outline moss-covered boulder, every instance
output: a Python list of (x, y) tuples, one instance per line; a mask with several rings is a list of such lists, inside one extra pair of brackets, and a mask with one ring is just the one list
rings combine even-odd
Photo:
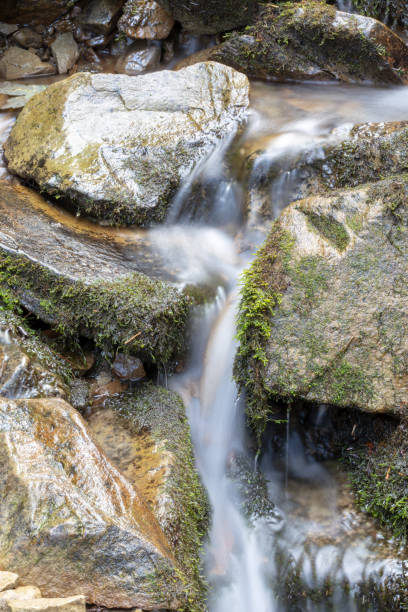
[(75, 591), (85, 595), (88, 602), (107, 607), (181, 610), (180, 596), (183, 586), (178, 565), (167, 540), (157, 521), (138, 490), (113, 466), (95, 443), (79, 413), (61, 399), (26, 400), (0, 400), (0, 516), (2, 528), (0, 532), (0, 565), (18, 573), (22, 585), (36, 584), (45, 597), (64, 597)]
[(340, 190), (326, 196), (316, 196), (291, 204), (273, 225), (270, 234), (254, 262), (244, 275), (239, 323), (240, 346), (236, 363), (235, 374), (241, 386), (248, 390), (250, 415), (254, 421), (268, 419), (270, 398), (282, 398), (289, 402), (299, 399), (332, 405), (354, 407), (364, 411), (398, 414), (405, 410), (408, 387), (408, 320), (407, 316), (408, 294), (406, 281), (408, 272), (408, 174), (348, 190)]
[(185, 604), (188, 609), (202, 610), (204, 590), (200, 570), (200, 551), (201, 541), (207, 529), (208, 513), (207, 500), (195, 466), (188, 422), (182, 401), (176, 393), (148, 384), (143, 384), (134, 391), (110, 399), (105, 402), (105, 407), (93, 413), (89, 419), (90, 428), (101, 447), (115, 466), (136, 486), (148, 503), (164, 532), (185, 575)]
[(260, 0), (182, 0), (157, 0), (159, 4), (165, 8), (175, 19), (181, 23), (184, 29), (196, 35), (205, 34), (215, 34), (221, 32), (228, 31), (240, 26), (248, 24), (253, 18), (256, 12)]
[(202, 63), (177, 72), (162, 71), (132, 78), (124, 75), (80, 73), (52, 85), (29, 101), (19, 116), (4, 148), (9, 170), (25, 179), (33, 181), (42, 189), (59, 197), (63, 196), (73, 201), (74, 207), (84, 214), (116, 224), (145, 224), (163, 220), (171, 200), (181, 182), (199, 161), (211, 151), (220, 139), (230, 133), (245, 116), (248, 103), (248, 81), (246, 77), (230, 68), (214, 63)]
[(189, 300), (178, 288), (156, 277), (150, 277), (145, 274), (148, 268), (154, 274), (155, 265), (145, 251), (132, 250), (132, 236), (129, 243), (96, 226), (79, 223), (69, 216), (61, 214), (31, 190), (3, 180), (0, 184), (0, 301), (9, 308), (24, 307), (55, 328), (66, 338), (88, 337), (109, 354), (115, 348), (121, 345), (128, 351), (139, 356), (145, 361), (168, 362), (174, 359), (184, 342), (184, 331), (189, 309)]
[[(338, 80), (348, 82), (402, 83), (408, 81), (408, 47), (400, 38), (383, 24), (371, 18), (345, 13), (323, 3), (306, 0), (300, 3), (266, 4), (255, 24), (249, 26), (242, 32), (233, 33), (225, 42), (207, 52), (206, 59), (227, 64), (251, 77), (269, 80)], [(202, 54), (197, 59), (203, 60)]]
[(398, 31), (402, 31), (408, 34), (408, 14), (406, 0), (353, 0), (353, 8), (362, 14), (382, 21), (392, 28)]
[(70, 10), (75, 4), (77, 0), (2, 0), (0, 8), (0, 21), (4, 21), (9, 23), (30, 24), (38, 24), (45, 25), (49, 24), (57, 18)]

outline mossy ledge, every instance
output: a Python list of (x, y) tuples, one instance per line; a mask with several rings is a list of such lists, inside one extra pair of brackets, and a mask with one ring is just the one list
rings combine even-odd
[(68, 340), (74, 340), (81, 336), (93, 339), (109, 359), (118, 347), (135, 354), (152, 363), (172, 363), (184, 348), (184, 332), (189, 310), (189, 299), (167, 283), (151, 279), (140, 273), (134, 273), (116, 280), (97, 280), (90, 282), (59, 275), (55, 270), (31, 260), (26, 256), (0, 248), (0, 300), (10, 308), (21, 305), (52, 326)]

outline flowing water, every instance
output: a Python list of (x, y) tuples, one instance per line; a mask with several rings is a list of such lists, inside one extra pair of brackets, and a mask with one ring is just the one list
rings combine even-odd
[[(235, 323), (239, 300), (239, 276), (254, 256), (252, 225), (261, 226), (254, 242), (262, 240), (262, 225), (251, 210), (247, 226), (242, 220), (245, 192), (239, 173), (248, 155), (262, 149), (254, 170), (269, 168), (298, 152), (312, 149), (317, 156), (326, 142), (336, 140), (354, 124), (367, 121), (408, 120), (408, 88), (387, 89), (331, 85), (271, 85), (252, 83), (250, 118), (244, 132), (225, 141), (195, 171), (176, 196), (166, 224), (144, 233), (151, 247), (167, 264), (175, 280), (182, 285), (194, 283), (211, 287), (214, 299), (198, 308), (191, 326), (191, 352), (184, 372), (163, 381), (182, 394), (188, 411), (197, 462), (212, 508), (212, 526), (205, 552), (205, 563), (210, 589), (209, 612), (269, 612), (289, 610), (375, 610), (359, 591), (359, 584), (383, 584), (388, 577), (404, 573), (403, 551), (355, 508), (344, 477), (338, 467), (317, 463), (306, 454), (297, 431), (291, 424), (289, 412), (286, 421), (286, 453), (283, 459), (266, 447), (258, 467), (250, 438), (245, 428), (245, 400), (239, 396), (232, 374), (236, 346)], [(240, 463), (249, 467), (243, 476), (249, 483), (259, 467), (267, 485), (264, 492), (270, 501), (267, 512), (244, 511), (242, 480), (236, 466)], [(296, 172), (287, 171), (270, 188), (270, 215), (276, 217), (289, 200), (297, 181)], [(192, 186), (197, 180), (208, 186), (205, 214), (193, 214), (190, 206)], [(11, 115), (0, 115), (0, 133), (3, 141), (14, 120)], [(301, 602), (290, 597), (294, 583), (304, 594)], [(104, 230), (119, 238), (123, 241), (123, 230)], [(312, 595), (318, 591), (324, 592), (328, 595), (318, 602)], [(126, 230), (126, 244), (130, 243), (132, 230)], [(4, 168), (0, 167), (0, 175), (6, 175)], [(323, 408), (319, 420), (325, 417)]]

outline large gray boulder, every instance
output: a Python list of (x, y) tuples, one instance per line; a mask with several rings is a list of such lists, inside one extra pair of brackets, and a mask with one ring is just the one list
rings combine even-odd
[(246, 273), (239, 322), (240, 347), (236, 364), (236, 377), (249, 393), (249, 410), (255, 422), (268, 416), (270, 399), (283, 398), (289, 402), (299, 399), (325, 404), (357, 408), (364, 411), (398, 414), (405, 409), (408, 390), (408, 294), (406, 281), (408, 272), (408, 175), (403, 175), (352, 189), (335, 191), (328, 195), (314, 196), (291, 204), (278, 218), (252, 266)]
[(178, 72), (163, 71), (137, 77), (108, 74), (80, 73), (53, 85), (30, 100), (19, 116), (4, 149), (10, 171), (36, 183), (42, 189), (59, 196), (63, 195), (73, 200), (78, 211), (114, 224), (144, 224), (163, 220), (172, 197), (182, 181), (200, 160), (210, 152), (222, 138), (231, 133), (245, 116), (248, 103), (248, 81), (245, 76), (228, 67), (213, 63), (202, 63)]

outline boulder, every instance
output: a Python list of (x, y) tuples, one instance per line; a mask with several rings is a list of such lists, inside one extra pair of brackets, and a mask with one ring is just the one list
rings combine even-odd
[(96, 33), (106, 34), (110, 33), (113, 29), (119, 16), (124, 0), (90, 0), (83, 9), (78, 19), (78, 23), (84, 28)]
[(0, 606), (2, 602), (9, 602), (13, 600), (15, 601), (30, 600), (41, 598), (41, 592), (39, 588), (34, 586), (24, 586), (4, 591), (0, 592)]
[(144, 72), (158, 68), (161, 56), (161, 49), (157, 46), (146, 46), (146, 44), (142, 42), (136, 42), (127, 50), (126, 54), (118, 59), (115, 65), (115, 72), (122, 73), (132, 76), (136, 76)]
[(90, 430), (110, 460), (130, 482), (134, 483), (148, 503), (169, 541), (181, 566), (188, 577), (188, 595), (196, 604), (196, 609), (202, 609), (203, 584), (200, 575), (200, 545), (208, 527), (208, 502), (195, 466), (189, 427), (183, 403), (176, 393), (148, 384), (139, 385), (134, 392), (123, 393), (105, 400), (105, 407), (93, 413), (89, 419)]
[(58, 34), (58, 35), (51, 45), (52, 53), (56, 62), (59, 74), (66, 74), (73, 67), (79, 56), (79, 48), (71, 32), (66, 32)]
[(14, 41), (26, 49), (30, 48), (40, 48), (42, 45), (42, 39), (41, 35), (37, 32), (28, 27), (24, 27), (15, 32), (12, 37)]
[(379, 182), (308, 198), (291, 204), (273, 225), (270, 234), (245, 276), (239, 320), (240, 346), (235, 368), (236, 379), (248, 390), (250, 414), (254, 421), (264, 421), (269, 412), (271, 398), (282, 398), (289, 402), (299, 399), (324, 404), (355, 408), (369, 412), (385, 412), (396, 415), (404, 412), (408, 389), (408, 294), (406, 281), (408, 270), (408, 178), (406, 173)]
[(5, 81), (0, 84), (0, 94), (5, 96), (5, 99), (0, 108), (4, 110), (11, 109), (15, 110), (18, 109), (23, 108), (30, 98), (37, 93), (44, 90), (46, 87), (45, 85), (17, 84)]
[[(76, 591), (85, 595), (88, 602), (107, 607), (128, 608), (137, 606), (147, 610), (162, 608), (173, 610), (180, 609), (181, 582), (176, 574), (177, 564), (168, 542), (154, 516), (138, 491), (108, 460), (93, 440), (83, 419), (69, 404), (59, 399), (37, 400), (0, 400), (0, 429), (1, 483), (0, 514), (2, 527), (0, 535), (0, 563), (17, 571), (22, 584), (37, 584), (44, 597), (65, 597)], [(39, 600), (34, 603), (9, 601), (12, 612), (34, 610), (56, 610), (59, 602)], [(84, 599), (75, 599), (75, 605), (83, 608)]]
[(62, 15), (70, 10), (77, 0), (2, 0), (0, 8), (0, 21), (4, 21), (10, 23), (14, 23), (38, 25), (48, 25)]
[(134, 39), (149, 39), (160, 40), (165, 39), (169, 36), (174, 24), (174, 20), (171, 15), (154, 0), (127, 0), (123, 10), (123, 14), (118, 23), (118, 30), (127, 36)]
[[(348, 82), (401, 83), (408, 82), (408, 47), (403, 40), (381, 23), (368, 17), (345, 13), (323, 3), (308, 1), (303, 3), (275, 4), (267, 4), (256, 23), (246, 28), (244, 32), (232, 34), (227, 41), (207, 51), (206, 60), (216, 61), (229, 65), (253, 78), (281, 80), (336, 80)], [(202, 53), (196, 61), (203, 61)], [(194, 61), (194, 56), (187, 61)]]
[(55, 67), (51, 64), (47, 62), (42, 62), (36, 54), (30, 51), (16, 47), (10, 47), (3, 55), (0, 59), (0, 77), (9, 80), (37, 77), (55, 74)]
[(214, 34), (230, 30), (248, 24), (256, 13), (258, 5), (258, 0), (241, 0), (238, 2), (235, 0), (184, 0), (181, 2), (178, 0), (157, 0), (158, 4), (167, 10), (175, 19), (181, 23), (184, 29), (197, 35), (204, 34)]
[(2, 571), (0, 571), (0, 591), (4, 591), (7, 589), (13, 589), (17, 584), (19, 580), (19, 575), (12, 572)]
[(382, 2), (376, 2), (373, 0), (353, 0), (353, 8), (358, 12), (362, 14), (382, 21), (392, 28), (398, 31), (402, 31), (406, 34), (408, 34), (408, 14), (405, 0), (385, 0)]
[(29, 600), (13, 600), (8, 603), (8, 608), (10, 612), (86, 612), (85, 597), (81, 595), (64, 598), (41, 598)]
[(148, 248), (144, 248), (143, 237), (134, 232), (129, 235), (79, 221), (49, 205), (37, 193), (4, 180), (0, 185), (0, 299), (11, 307), (20, 304), (57, 329), (66, 339), (82, 336), (91, 338), (108, 353), (118, 346), (124, 345), (129, 352), (136, 354), (148, 362), (167, 362), (172, 360), (184, 344), (184, 331), (189, 309), (189, 301), (178, 288), (160, 279), (161, 273)]
[(230, 134), (245, 117), (248, 104), (248, 81), (245, 76), (227, 67), (213, 63), (202, 63), (178, 72), (162, 71), (134, 78), (122, 75), (79, 73), (52, 85), (29, 101), (19, 116), (4, 149), (10, 171), (36, 183), (40, 188), (59, 197), (63, 195), (73, 200), (78, 211), (115, 224), (143, 224), (162, 221), (172, 198), (183, 179), (191, 172), (195, 165), (212, 151), (220, 139)]

